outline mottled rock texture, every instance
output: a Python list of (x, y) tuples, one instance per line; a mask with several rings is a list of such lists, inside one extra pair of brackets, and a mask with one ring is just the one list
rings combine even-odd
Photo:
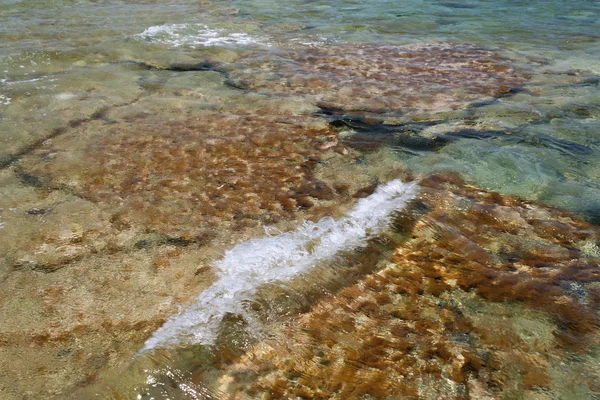
[(325, 150), (331, 152), (344, 150), (324, 122), (307, 118), (260, 116), (244, 116), (206, 112), (191, 118), (172, 120), (136, 117), (108, 126), (87, 126), (69, 133), (40, 147), (23, 160), (24, 170), (46, 186), (66, 189), (96, 204), (105, 205), (112, 211), (111, 223), (119, 229), (136, 228), (190, 241), (201, 240), (214, 228), (257, 226), (260, 222), (273, 223), (283, 218), (293, 218), (298, 210), (317, 207), (339, 199), (336, 190), (315, 177), (313, 172)]
[(600, 230), (560, 211), (483, 191), (465, 184), (454, 175), (443, 174), (423, 179), (420, 197), (408, 212), (396, 219), (396, 230), (410, 235), (407, 241), (388, 239), (395, 249), (384, 268), (316, 304), (310, 312), (276, 328), (275, 338), (257, 344), (219, 379), (218, 386), (225, 399), (257, 398), (262, 399), (299, 398), (350, 399), (379, 398), (484, 398), (540, 396), (549, 390), (567, 397), (590, 398), (599, 393), (597, 355), (587, 353), (598, 344), (598, 311), (600, 304), (600, 272), (598, 260), (586, 249), (600, 240)]
[(435, 43), (399, 46), (367, 44), (361, 45), (348, 45), (338, 44), (302, 49), (282, 54), (253, 55), (247, 58), (229, 74), (232, 84), (243, 88), (267, 92), (307, 95), (312, 97), (321, 108), (349, 112), (386, 113), (392, 115), (413, 115), (417, 113), (448, 111), (463, 107), (476, 100), (507, 93), (524, 82), (522, 76), (517, 74), (496, 52), (464, 44)]
[(286, 115), (238, 115), (200, 111), (191, 116), (186, 111), (164, 110), (158, 117), (133, 107), (126, 110), (106, 110), (101, 118), (75, 122), (62, 134), (38, 145), (0, 173), (0, 261), (2, 325), (0, 329), (0, 392), (4, 398), (59, 398), (74, 387), (88, 385), (102, 378), (107, 371), (124, 367), (149, 335), (184, 303), (192, 298), (213, 280), (211, 263), (234, 243), (263, 233), (261, 224), (272, 224), (283, 230), (296, 223), (295, 219), (335, 214), (338, 208), (352, 201), (352, 194), (363, 185), (365, 177), (347, 185), (335, 185), (336, 177), (320, 179), (318, 170), (326, 159), (350, 157), (323, 121)]

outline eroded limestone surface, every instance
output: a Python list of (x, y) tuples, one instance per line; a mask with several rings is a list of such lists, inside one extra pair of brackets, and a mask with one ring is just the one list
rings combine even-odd
[[(12, 162), (31, 147), (36, 147), (39, 143), (60, 133), (72, 123), (90, 118), (94, 118), (94, 114), (105, 108), (116, 107), (135, 102), (143, 92), (136, 82), (136, 73), (119, 64), (101, 64), (78, 66), (79, 56), (73, 54), (48, 51), (44, 52), (32, 53), (2, 59), (3, 65), (21, 71), (22, 76), (16, 74), (8, 80), (3, 80), (3, 93), (12, 99), (11, 103), (1, 107), (0, 129), (3, 134), (0, 150), (0, 167)], [(60, 61), (55, 67), (49, 64)]]
[(102, 254), (85, 257), (51, 273), (23, 268), (11, 270), (3, 279), (0, 303), (3, 321), (0, 331), (0, 391), (3, 399), (65, 398), (64, 391), (76, 386), (84, 386), (93, 382), (106, 370), (129, 363), (143, 341), (162, 324), (168, 315), (177, 311), (177, 305), (190, 300), (197, 292), (208, 285), (212, 277), (206, 251), (196, 248), (180, 249), (170, 244), (126, 253)]
[(7, 169), (0, 172), (0, 267), (0, 277), (10, 273), (10, 269), (29, 269), (50, 272), (60, 268), (69, 263), (95, 253), (106, 251), (111, 248), (132, 246), (132, 231), (116, 231), (110, 222), (110, 214), (89, 202), (65, 192), (40, 190), (36, 185), (35, 179), (19, 170)]
[(600, 272), (597, 254), (588, 250), (600, 239), (599, 229), (562, 212), (468, 186), (452, 175), (439, 175), (423, 180), (421, 198), (413, 204), (412, 212), (397, 219), (396, 230), (410, 235), (410, 240), (393, 244), (395, 251), (383, 269), (315, 305), (310, 312), (275, 328), (276, 338), (259, 343), (228, 369), (218, 382), (217, 388), (225, 399), (259, 398), (264, 399), (287, 398), (357, 399), (368, 398), (493, 398), (511, 396), (534, 398), (551, 392), (566, 398), (591, 398), (600, 392), (597, 354), (600, 298)]
[(0, 171), (0, 275), (2, 279), (0, 303), (4, 322), (0, 330), (0, 393), (7, 398), (62, 397), (66, 391), (101, 380), (105, 373), (128, 363), (140, 346), (178, 307), (195, 296), (214, 279), (212, 262), (236, 242), (264, 234), (261, 224), (271, 224), (283, 230), (296, 226), (296, 219), (334, 215), (354, 198), (367, 195), (386, 172), (385, 167), (353, 174), (353, 181), (344, 185), (327, 167), (328, 162), (349, 163), (358, 155), (346, 150), (323, 121), (284, 115), (236, 115), (213, 112), (164, 111), (156, 118), (149, 109), (108, 110), (101, 118), (74, 124), (69, 130), (28, 153), (10, 167)]
[(21, 162), (25, 171), (46, 186), (66, 189), (79, 196), (112, 211), (110, 222), (120, 229), (136, 228), (140, 230), (159, 233), (189, 241), (200, 240), (215, 228), (256, 226), (260, 223), (273, 223), (283, 218), (292, 218), (299, 209), (315, 208), (317, 215), (319, 206), (326, 206), (339, 199), (339, 190), (317, 179), (313, 173), (324, 151), (334, 154), (345, 151), (323, 121), (306, 118), (263, 116), (248, 117), (222, 113), (205, 112), (186, 119), (169, 119), (164, 114), (157, 119), (147, 115), (135, 116), (111, 125), (92, 123), (48, 143), (31, 153)]
[(241, 87), (265, 92), (307, 95), (314, 99), (321, 108), (334, 111), (413, 116), (417, 113), (450, 111), (463, 107), (474, 101), (501, 95), (522, 84), (524, 80), (500, 56), (492, 51), (464, 44), (436, 43), (399, 46), (364, 44), (360, 45), (345, 45), (339, 44), (300, 49), (281, 54), (253, 55), (246, 58), (229, 73), (231, 84)]
[[(120, 370), (164, 319), (211, 282), (211, 262), (236, 241), (260, 235), (262, 224), (290, 230), (301, 219), (334, 215), (355, 199), (369, 195), (380, 181), (409, 176), (397, 155), (377, 145), (374, 149), (348, 148), (326, 119), (313, 116), (317, 105), (328, 113), (394, 116), (453, 110), (473, 102), (506, 93), (523, 82), (494, 52), (464, 45), (437, 44), (416, 46), (334, 45), (301, 50), (269, 61), (256, 54), (237, 61), (235, 71), (210, 72), (210, 88), (189, 86), (201, 76), (187, 70), (167, 81), (162, 70), (148, 72), (136, 83), (159, 94), (121, 107), (105, 107), (80, 117), (74, 114), (58, 135), (29, 148), (0, 173), (0, 275), (3, 287), (0, 303), (6, 322), (0, 330), (0, 392), (13, 398), (63, 395), (76, 386), (102, 385), (106, 371)], [(278, 327), (281, 337), (260, 343), (239, 360), (240, 349), (217, 348), (212, 356), (218, 368), (224, 368), (216, 386), (227, 397), (384, 398), (398, 396), (421, 398), (540, 395), (549, 390), (579, 399), (599, 392), (598, 355), (588, 351), (597, 348), (598, 308), (600, 302), (598, 229), (562, 212), (470, 187), (451, 175), (424, 179), (420, 200), (395, 223), (399, 235), (381, 239), (396, 250), (392, 256), (367, 248), (360, 266), (347, 271), (371, 275), (314, 305), (310, 312)], [(291, 311), (281, 304), (281, 315), (293, 314), (315, 303), (312, 299)], [(219, 96), (226, 74), (229, 92)], [(309, 285), (319, 299), (322, 286)], [(373, 274), (383, 261), (388, 266)]]

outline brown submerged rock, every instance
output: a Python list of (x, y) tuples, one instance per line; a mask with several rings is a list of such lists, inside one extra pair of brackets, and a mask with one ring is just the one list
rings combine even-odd
[(435, 43), (398, 46), (366, 44), (362, 45), (344, 45), (340, 44), (295, 50), (278, 58), (272, 54), (255, 56), (246, 59), (229, 74), (233, 84), (240, 87), (267, 92), (276, 92), (314, 96), (314, 100), (324, 109), (347, 112), (389, 113), (393, 115), (412, 115), (416, 113), (449, 111), (461, 108), (476, 100), (507, 93), (525, 81), (495, 52), (470, 45), (454, 43)]
[(299, 209), (309, 209), (319, 216), (319, 207), (336, 198), (335, 191), (314, 176), (313, 171), (320, 161), (324, 151), (334, 152), (314, 145), (333, 134), (323, 122), (309, 118), (261, 116), (243, 116), (212, 112), (204, 112), (192, 118), (133, 118), (109, 126), (97, 124), (71, 132), (41, 147), (23, 160), (23, 168), (46, 186), (64, 188), (111, 211), (111, 223), (120, 230), (135, 228), (139, 230), (160, 233), (187, 241), (194, 241), (205, 236), (209, 228), (242, 228), (293, 217)]
[(190, 300), (214, 279), (211, 263), (234, 243), (263, 233), (260, 224), (295, 224), (295, 218), (316, 218), (334, 213), (341, 203), (352, 201), (350, 196), (337, 193), (316, 171), (327, 157), (342, 157), (332, 149), (316, 149), (316, 145), (333, 134), (323, 121), (267, 112), (249, 115), (169, 108), (153, 114), (145, 105), (161, 103), (149, 101), (145, 104), (106, 111), (106, 120), (92, 120), (76, 125), (27, 153), (12, 166), (0, 172), (0, 265), (2, 322), (0, 329), (0, 398), (67, 398), (66, 391), (100, 380), (108, 372), (129, 362), (144, 340), (180, 305)]
[(465, 184), (456, 175), (442, 174), (423, 179), (420, 197), (408, 211), (396, 220), (395, 229), (411, 236), (407, 241), (388, 239), (395, 250), (383, 269), (317, 303), (310, 312), (275, 328), (277, 338), (261, 342), (228, 368), (216, 385), (225, 399), (257, 398), (262, 399), (303, 398), (337, 399), (392, 398), (422, 399), (453, 398), (457, 399), (538, 396), (549, 391), (557, 395), (575, 398), (590, 398), (600, 390), (596, 383), (600, 374), (597, 355), (587, 353), (599, 344), (600, 261), (580, 250), (600, 240), (600, 229), (557, 210), (484, 191)]

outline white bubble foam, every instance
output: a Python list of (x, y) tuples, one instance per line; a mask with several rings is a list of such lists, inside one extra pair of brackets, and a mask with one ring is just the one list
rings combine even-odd
[(8, 86), (17, 85), (26, 83), (30, 83), (40, 81), (48, 77), (46, 76), (41, 76), (41, 77), (22, 80), (20, 80), (10, 81), (6, 78), (1, 79), (0, 82)]
[(235, 45), (258, 45), (269, 46), (267, 39), (253, 37), (245, 33), (235, 32), (227, 32), (221, 29), (212, 29), (205, 25), (197, 24), (172, 24), (170, 25), (162, 25), (149, 27), (140, 34), (135, 35), (136, 39), (141, 39), (146, 41), (165, 44), (172, 47), (189, 46), (212, 46)]
[(246, 315), (242, 302), (252, 298), (259, 287), (272, 282), (283, 282), (308, 271), (321, 262), (332, 259), (339, 251), (355, 249), (364, 246), (369, 238), (381, 232), (389, 223), (392, 213), (403, 208), (416, 194), (416, 182), (404, 183), (399, 180), (395, 180), (379, 187), (370, 197), (359, 200), (354, 208), (345, 217), (338, 220), (325, 218), (316, 223), (305, 222), (295, 231), (246, 241), (227, 251), (223, 259), (216, 263), (219, 278), (214, 284), (202, 292), (193, 303), (181, 310), (179, 314), (172, 317), (148, 339), (141, 352), (184, 344), (196, 344), (211, 345), (222, 318), (229, 313)]
[(316, 36), (318, 37), (306, 38), (308, 37), (300, 38), (294, 38), (290, 40), (290, 42), (313, 48), (324, 47), (330, 45), (334, 43), (339, 43), (338, 39), (333, 39), (322, 36)]
[(72, 93), (67, 92), (63, 92), (56, 95), (55, 98), (58, 100), (67, 101), (65, 100), (70, 100), (77, 97), (77, 95)]

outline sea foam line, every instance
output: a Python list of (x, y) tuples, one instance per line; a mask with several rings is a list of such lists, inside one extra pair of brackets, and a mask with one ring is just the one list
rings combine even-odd
[(253, 37), (245, 33), (238, 32), (230, 33), (220, 29), (212, 29), (206, 25), (198, 24), (173, 24), (169, 25), (163, 25), (153, 26), (146, 29), (133, 37), (147, 41), (160, 43), (175, 47), (186, 46), (211, 46), (234, 45), (269, 45), (264, 39)]
[(146, 342), (140, 353), (158, 348), (170, 347), (183, 344), (212, 344), (219, 325), (224, 316), (229, 313), (245, 315), (243, 301), (253, 298), (258, 288), (272, 282), (284, 282), (310, 270), (321, 262), (332, 259), (340, 251), (354, 249), (365, 246), (369, 238), (380, 233), (389, 223), (393, 212), (402, 209), (417, 192), (416, 182), (404, 183), (398, 179), (377, 188), (373, 194), (358, 201), (354, 208), (344, 217), (338, 220), (326, 217), (316, 223), (305, 222), (296, 231), (249, 240), (238, 245), (227, 251), (222, 259), (216, 262), (215, 266), (218, 271), (218, 279), (198, 296), (193, 303), (185, 307), (176, 315), (172, 316)]

